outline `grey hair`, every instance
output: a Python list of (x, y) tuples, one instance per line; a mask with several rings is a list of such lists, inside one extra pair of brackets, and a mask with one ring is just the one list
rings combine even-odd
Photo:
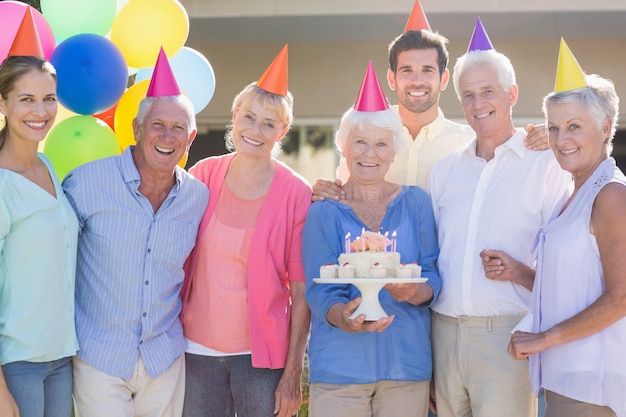
[(547, 109), (550, 104), (573, 103), (578, 103), (588, 108), (589, 112), (596, 123), (597, 128), (601, 129), (605, 120), (609, 119), (611, 123), (611, 130), (607, 142), (609, 149), (609, 154), (612, 149), (612, 142), (615, 135), (618, 124), (619, 110), (619, 99), (612, 81), (604, 78), (596, 74), (585, 75), (586, 87), (568, 91), (560, 92), (552, 92), (544, 97), (542, 108), (547, 123)]
[(192, 102), (184, 95), (180, 95), (176, 96), (170, 96), (144, 97), (140, 102), (136, 118), (140, 125), (142, 124), (146, 116), (149, 112), (154, 102), (159, 101), (167, 101), (177, 103), (181, 103), (187, 112), (188, 120), (190, 131), (196, 130), (196, 121), (194, 108)]
[(361, 130), (367, 127), (373, 127), (383, 129), (391, 132), (393, 136), (392, 141), (394, 150), (396, 155), (405, 149), (407, 145), (407, 139), (404, 133), (404, 127), (397, 111), (391, 108), (382, 111), (370, 112), (363, 112), (357, 111), (351, 106), (342, 116), (339, 127), (335, 135), (335, 145), (341, 154), (347, 142), (349, 137), (354, 130)]
[(488, 67), (493, 68), (497, 71), (498, 83), (503, 89), (508, 91), (512, 85), (516, 85), (516, 75), (512, 64), (508, 57), (501, 53), (494, 50), (488, 50), (486, 51), (471, 51), (466, 53), (457, 59), (453, 73), (453, 83), (457, 96), (461, 101), (461, 93), (459, 84), (459, 80), (464, 72), (469, 68), (480, 67)]

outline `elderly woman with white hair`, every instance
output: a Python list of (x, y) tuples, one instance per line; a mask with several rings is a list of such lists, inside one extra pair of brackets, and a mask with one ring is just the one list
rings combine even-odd
[[(429, 305), (436, 299), (442, 284), (435, 266), (438, 250), (434, 218), (429, 196), (419, 187), (397, 185), (386, 181), (385, 176), (394, 157), (406, 145), (400, 118), (383, 97), (384, 107), (377, 111), (359, 111), (359, 101), (343, 115), (336, 137), (336, 145), (346, 160), (351, 176), (344, 186), (346, 198), (339, 201), (328, 199), (311, 205), (303, 231), (303, 260), (307, 282), (306, 297), (312, 312), (312, 327), (309, 345), (310, 381), (309, 416), (316, 417), (332, 415), (351, 416), (426, 416), (428, 411), (429, 383), (431, 376), (430, 318)], [(390, 316), (368, 322), (363, 314), (351, 318), (361, 300), (359, 291), (350, 284), (315, 284), (313, 279), (319, 276), (320, 266), (329, 263), (335, 264), (344, 247), (346, 234), (360, 235), (362, 230), (392, 234), (395, 230), (397, 236), (396, 251), (400, 253), (402, 263), (418, 262), (428, 282), (416, 284), (387, 284), (380, 294), (380, 304)]]
[[(512, 336), (508, 352), (516, 359), (530, 359), (530, 373), (535, 393), (542, 387), (546, 393), (546, 417), (569, 416), (626, 417), (626, 398), (623, 393), (626, 382), (626, 361), (623, 353), (626, 342), (626, 271), (622, 262), (626, 248), (626, 178), (610, 155), (617, 122), (619, 100), (612, 82), (595, 75), (584, 75), (581, 70), (580, 77), (567, 73), (569, 80), (578, 79), (577, 83), (560, 85), (558, 75), (556, 91), (543, 98), (550, 145), (561, 167), (572, 174), (575, 188), (562, 208), (558, 209), (550, 223), (539, 232), (537, 240), (537, 269), (533, 292), (533, 322), (530, 331), (517, 331)], [(569, 51), (562, 40), (561, 53)]]

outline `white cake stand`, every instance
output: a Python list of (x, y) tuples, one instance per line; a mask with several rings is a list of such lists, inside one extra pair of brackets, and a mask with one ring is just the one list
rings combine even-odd
[(357, 287), (361, 293), (362, 299), (361, 303), (355, 311), (349, 318), (353, 319), (361, 314), (365, 314), (368, 321), (375, 321), (388, 316), (380, 304), (379, 297), (379, 292), (386, 284), (395, 283), (421, 283), (426, 282), (429, 278), (404, 278), (389, 277), (385, 278), (314, 278), (313, 281), (319, 284), (351, 284)]

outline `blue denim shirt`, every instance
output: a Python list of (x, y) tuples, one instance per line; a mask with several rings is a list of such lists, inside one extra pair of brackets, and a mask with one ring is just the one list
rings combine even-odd
[(132, 158), (132, 147), (128, 147), (122, 155), (103, 159), (86, 164), (72, 171), (63, 182), (64, 189), (78, 217), (80, 226), (76, 283), (76, 323), (79, 346), (79, 357), (95, 368), (110, 375), (122, 378), (130, 378), (140, 355), (151, 377), (155, 377), (166, 371), (184, 352), (185, 342), (179, 317), (181, 302), (179, 293), (183, 280), (183, 265), (195, 243), (198, 227), (208, 202), (208, 191), (206, 186), (176, 166), (176, 183), (156, 214), (148, 199), (139, 192), (140, 178)]
[[(353, 285), (335, 284), (315, 284), (312, 279), (319, 276), (319, 267), (328, 263), (337, 263), (338, 256), (343, 252), (345, 236), (349, 231), (352, 237), (360, 236), (362, 228), (368, 229), (349, 206), (332, 200), (313, 203), (309, 211), (303, 233), (303, 260), (307, 282), (306, 298), (312, 311), (312, 326), (309, 347), (310, 371), (310, 383), (351, 384), (374, 383), (381, 380), (404, 381), (430, 381), (432, 370), (430, 335), (430, 316), (429, 305), (416, 306), (394, 300), (383, 288), (380, 293), (381, 305), (386, 312), (396, 316), (391, 325), (381, 333), (350, 333), (329, 324), (326, 319), (327, 312), (334, 303), (349, 301), (361, 295)], [(401, 256), (401, 262), (410, 263), (416, 261), (422, 266), (422, 276), (428, 278), (436, 300), (441, 288), (441, 282), (435, 264), (439, 252), (433, 212), (429, 196), (421, 188), (405, 186), (399, 195), (388, 205), (386, 214), (381, 225), (381, 233), (397, 231), (397, 250)]]

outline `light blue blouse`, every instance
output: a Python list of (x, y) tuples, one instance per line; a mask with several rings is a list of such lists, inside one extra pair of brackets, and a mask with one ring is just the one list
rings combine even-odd
[(46, 164), (54, 185), (56, 198), (40, 187), (17, 173), (0, 168), (0, 365), (18, 361), (46, 362), (74, 355), (78, 348), (74, 322), (74, 289), (77, 248), (78, 224), (75, 214), (65, 195), (49, 160), (45, 155), (39, 153), (39, 158)]

